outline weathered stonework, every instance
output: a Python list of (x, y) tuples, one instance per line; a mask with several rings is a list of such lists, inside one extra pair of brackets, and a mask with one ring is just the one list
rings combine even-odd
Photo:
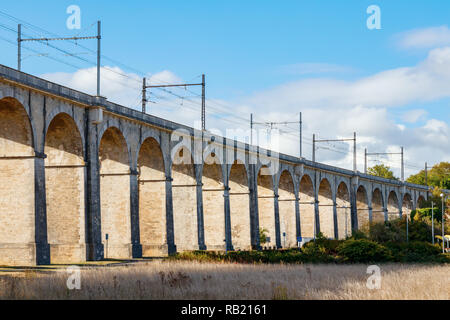
[[(261, 228), (267, 229), (271, 241), (262, 247), (296, 247), (297, 237), (312, 238), (320, 231), (330, 238), (343, 238), (357, 228), (371, 221), (380, 221), (407, 214), (426, 198), (428, 190), (424, 187), (366, 175), (282, 154), (276, 159), (265, 150), (205, 133), (200, 146), (200, 155), (204, 151), (207, 161), (203, 162), (192, 147), (200, 135), (194, 129), (112, 103), (101, 97), (90, 96), (5, 67), (0, 67), (0, 265), (30, 265), (54, 263), (72, 263), (109, 258), (125, 259), (166, 255), (183, 250), (244, 250), (261, 248), (259, 233)], [(181, 145), (170, 137), (178, 128), (184, 131), (186, 141)], [(279, 161), (280, 167), (275, 171), (273, 165)], [(272, 163), (268, 171), (267, 160)]]

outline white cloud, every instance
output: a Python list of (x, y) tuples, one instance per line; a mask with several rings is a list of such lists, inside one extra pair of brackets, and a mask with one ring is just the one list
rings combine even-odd
[(432, 50), (424, 61), (415, 66), (388, 70), (353, 81), (344, 81), (333, 79), (309, 79), (288, 83), (255, 95), (249, 99), (250, 102), (268, 110), (272, 108), (274, 101), (282, 100), (284, 104), (289, 105), (292, 109), (304, 106), (313, 107), (327, 106), (332, 107), (345, 107), (359, 105), (370, 107), (393, 107), (406, 105), (413, 102), (433, 101), (442, 98), (450, 97), (450, 47)]
[(446, 26), (440, 26), (438, 27), (433, 27), (413, 30), (397, 34), (394, 38), (397, 42), (398, 46), (404, 49), (426, 49), (440, 47), (450, 45), (450, 29)]
[[(248, 114), (252, 112), (257, 116), (256, 121), (293, 121), (297, 119), (299, 110), (303, 112), (304, 135), (303, 154), (306, 158), (311, 158), (311, 147), (312, 133), (317, 133), (319, 138), (351, 138), (355, 130), (357, 132), (358, 150), (358, 169), (362, 171), (364, 162), (363, 153), (365, 147), (371, 152), (399, 151), (400, 146), (405, 147), (405, 158), (408, 164), (434, 163), (450, 159), (450, 131), (449, 124), (435, 119), (428, 119), (426, 110), (418, 109), (410, 110), (404, 113), (401, 120), (407, 123), (414, 123), (421, 119), (426, 121), (423, 126), (411, 128), (395, 121), (389, 108), (425, 101), (434, 101), (450, 96), (450, 48), (433, 49), (424, 61), (414, 66), (389, 70), (352, 81), (343, 81), (335, 79), (307, 79), (284, 84), (277, 87), (254, 94), (236, 103), (211, 99), (207, 101), (207, 111), (211, 111), (220, 104), (222, 111), (218, 117), (214, 117), (207, 113), (207, 127), (219, 129), (225, 135), (226, 129), (234, 128), (249, 129)], [(198, 97), (186, 99), (176, 98), (159, 90), (152, 90), (151, 97), (157, 104), (149, 103), (148, 108), (151, 114), (194, 127), (200, 118), (200, 101)], [(125, 73), (121, 69), (110, 67), (102, 70), (102, 94), (112, 101), (140, 109), (141, 77), (131, 73), (124, 77), (118, 74)], [(78, 71), (72, 74), (65, 73), (45, 74), (45, 78), (91, 94), (95, 94), (96, 82), (95, 68)], [(350, 169), (352, 165), (351, 143), (318, 144), (322, 148), (317, 151), (317, 160), (333, 165)], [(295, 132), (288, 135), (282, 133), (282, 140), (277, 151), (294, 155), (298, 154), (298, 139)], [(149, 77), (149, 83), (179, 83), (183, 81), (170, 71), (164, 71)], [(393, 167), (396, 174), (400, 175), (398, 158), (394, 156), (387, 161)], [(407, 164), (406, 176), (420, 170)], [(326, 148), (338, 149), (338, 152), (332, 152)], [(239, 115), (242, 119), (236, 119), (231, 115)], [(286, 131), (285, 127), (279, 125), (280, 129)], [(298, 128), (295, 124), (290, 128)]]
[(415, 123), (419, 121), (421, 119), (425, 117), (428, 113), (426, 110), (420, 109), (417, 109), (413, 110), (407, 110), (407, 111), (403, 113), (402, 118), (403, 121), (407, 123)]

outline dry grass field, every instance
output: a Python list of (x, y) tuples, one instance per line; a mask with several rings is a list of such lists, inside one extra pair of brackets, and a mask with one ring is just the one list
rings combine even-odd
[(446, 300), (450, 299), (450, 265), (411, 265), (389, 264), (381, 265), (381, 289), (369, 290), (365, 285), (370, 275), (366, 273), (367, 265), (256, 265), (188, 262), (182, 261), (148, 261), (122, 266), (81, 268), (81, 289), (68, 290), (66, 283), (70, 274), (64, 269), (49, 273), (30, 271), (20, 273), (0, 275), (0, 299), (203, 299), (230, 299), (234, 300), (271, 299), (437, 299)]

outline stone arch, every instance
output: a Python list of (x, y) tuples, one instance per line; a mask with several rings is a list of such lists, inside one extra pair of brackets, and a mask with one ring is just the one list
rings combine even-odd
[(426, 200), (424, 196), (423, 195), (419, 195), (417, 199), (416, 208), (423, 208), (425, 205)]
[(281, 243), (282, 247), (287, 248), (292, 247), (296, 247), (297, 243), (296, 211), (295, 204), (296, 199), (295, 192), (295, 187), (293, 178), (291, 172), (286, 169), (281, 172), (279, 180), (278, 187), (278, 194), (279, 196), (278, 201), (280, 225), (280, 229)]
[(75, 122), (71, 116), (66, 113), (60, 113), (51, 119), (47, 129), (44, 146), (44, 153), (48, 156), (45, 160), (45, 175), (48, 241), (50, 248), (50, 261), (56, 264), (81, 262), (86, 260), (85, 231), (85, 166), (83, 154), (83, 144), (81, 135)]
[(384, 202), (383, 195), (380, 189), (376, 187), (373, 191), (372, 196), (372, 222), (374, 223), (383, 222), (385, 221), (385, 217)]
[(36, 258), (33, 247), (29, 245), (35, 242), (35, 167), (34, 136), (31, 122), (25, 109), (16, 99), (10, 98), (0, 99), (0, 191), (2, 195), (0, 199), (0, 264), (29, 265), (36, 263)]
[(260, 246), (267, 248), (276, 246), (275, 213), (274, 198), (275, 198), (273, 186), (273, 175), (262, 174), (267, 173), (271, 170), (266, 166), (262, 166), (258, 172), (257, 181), (257, 186), (259, 222), (259, 230), (267, 230), (266, 234), (270, 240)]
[(174, 224), (174, 232), (175, 244), (177, 247), (177, 251), (198, 250), (199, 248), (198, 234), (197, 203), (197, 184), (192, 156), (189, 150), (185, 146), (181, 146), (174, 153), (174, 159), (172, 163), (172, 176), (173, 180), (172, 187), (173, 216)]
[(330, 238), (334, 238), (334, 212), (333, 208), (334, 206), (333, 195), (331, 185), (327, 178), (323, 178), (320, 183), (318, 191), (319, 211), (319, 220), (320, 230), (324, 236)]
[(299, 203), (301, 234), (302, 238), (314, 238), (315, 234), (315, 197), (313, 181), (308, 174), (304, 174), (301, 179), (299, 185)]
[(349, 189), (346, 183), (343, 180), (338, 186), (336, 193), (336, 208), (338, 228), (338, 239), (344, 239), (348, 236), (350, 236), (352, 232), (351, 221), (351, 211), (350, 196)]
[(237, 160), (236, 159), (230, 169), (228, 185), (230, 189), (230, 216), (232, 241), (234, 249), (239, 250), (247, 250), (251, 249), (250, 218), (250, 197), (247, 172), (245, 164)]
[(362, 185), (360, 185), (357, 190), (356, 199), (357, 217), (358, 225), (359, 230), (368, 226), (370, 222), (369, 205), (369, 195), (368, 195), (366, 187)]
[(203, 211), (204, 224), (205, 244), (208, 250), (217, 250), (224, 249), (225, 243), (225, 232), (224, 183), (221, 162), (216, 153), (210, 153), (205, 159), (202, 170), (202, 189)]
[(131, 150), (130, 146), (132, 145), (130, 139), (129, 126), (123, 125), (122, 121), (116, 118), (112, 118), (105, 121), (99, 130), (97, 136), (99, 145), (100, 145), (102, 137), (104, 136), (105, 132), (113, 128), (117, 129), (124, 140), (127, 148), (127, 152), (129, 167), (131, 167), (131, 158), (132, 160)]
[(402, 200), (402, 215), (405, 216), (410, 217), (411, 213), (412, 210), (414, 209), (413, 204), (412, 198), (410, 194), (409, 193), (405, 193)]
[(396, 219), (400, 217), (399, 203), (398, 199), (397, 194), (393, 189), (389, 194), (388, 197), (387, 208), (388, 218), (389, 220)]
[(127, 143), (123, 134), (117, 127), (109, 127), (101, 137), (99, 149), (100, 179), (101, 219), (102, 240), (104, 244), (105, 252), (105, 258), (129, 259), (132, 255), (131, 242), (130, 175), (130, 161)]
[(151, 137), (149, 137), (144, 140), (139, 149), (137, 158), (138, 178), (139, 208), (139, 226), (140, 242), (142, 246), (142, 256), (145, 257), (159, 256), (167, 254), (166, 221), (166, 180), (164, 158), (158, 141)]
[[(167, 173), (167, 167), (169, 162), (171, 161), (167, 161), (167, 153), (164, 149), (162, 145), (162, 141), (160, 135), (152, 129), (147, 128), (143, 127), (145, 128), (142, 128), (142, 132), (140, 134), (140, 143), (137, 147), (133, 158), (137, 161), (138, 161), (140, 151), (141, 151), (142, 146), (146, 140), (151, 139), (153, 139), (158, 145), (158, 147), (163, 156), (164, 163), (164, 167)], [(136, 162), (136, 166), (137, 168), (137, 164)]]
[[(78, 120), (78, 122), (73, 111), (73, 108), (70, 108), (65, 105), (61, 104), (63, 105), (59, 105), (55, 108), (48, 114), (47, 115), (45, 121), (45, 135), (46, 137), (50, 124), (52, 123), (53, 119), (57, 117), (62, 114), (65, 114), (71, 118), (79, 133), (81, 141), (82, 141), (83, 155), (85, 154), (85, 135), (81, 133), (85, 132), (80, 120)], [(44, 143), (45, 145), (45, 140)]]

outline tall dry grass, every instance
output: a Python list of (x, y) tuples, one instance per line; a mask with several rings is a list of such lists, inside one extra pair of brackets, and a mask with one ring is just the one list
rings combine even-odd
[(366, 274), (367, 265), (254, 265), (207, 263), (176, 261), (152, 261), (117, 267), (86, 268), (81, 270), (81, 290), (68, 290), (66, 284), (69, 274), (63, 270), (49, 274), (29, 272), (20, 276), (0, 276), (0, 299), (203, 299), (243, 299), (247, 300), (258, 299), (435, 299), (448, 300), (450, 296), (450, 265), (408, 265), (390, 264), (380, 265), (382, 278), (381, 289), (368, 290), (365, 283), (370, 275)]

